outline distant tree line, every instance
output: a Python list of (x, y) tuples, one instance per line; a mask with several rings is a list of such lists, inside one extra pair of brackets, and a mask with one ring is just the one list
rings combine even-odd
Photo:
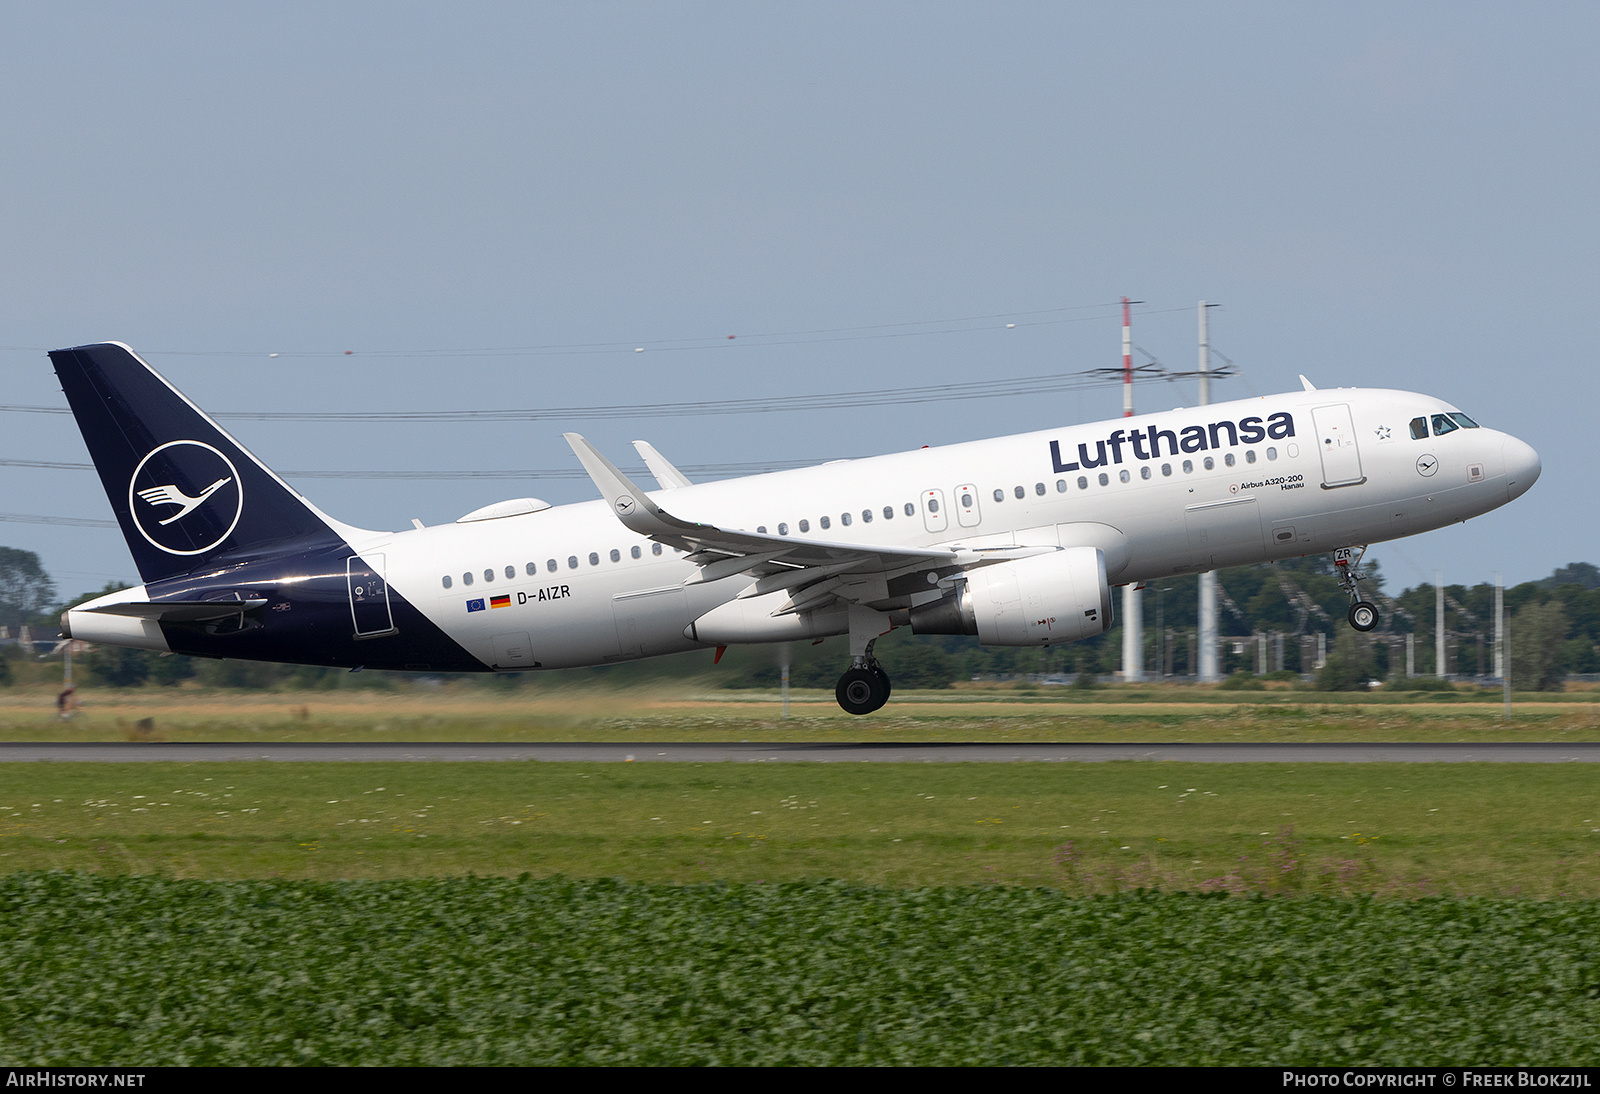
[[(1281, 647), (1283, 675), (1317, 674), (1319, 685), (1337, 689), (1405, 679), (1404, 635), (1413, 635), (1415, 682), (1435, 675), (1435, 588), (1426, 583), (1387, 598), (1376, 565), (1366, 563), (1364, 590), (1381, 605), (1383, 624), (1370, 636), (1356, 635), (1344, 621), (1348, 605), (1328, 555), (1219, 571), (1223, 674), (1252, 673), (1258, 666), (1259, 635), (1271, 635), (1269, 669), (1275, 669)], [(1558, 690), (1569, 673), (1600, 673), (1600, 567), (1578, 561), (1504, 592), (1510, 627), (1512, 683), (1519, 690)], [(1121, 668), (1121, 624), (1093, 640), (1050, 649), (984, 647), (963, 636), (915, 636), (902, 627), (879, 641), (875, 650), (899, 688), (939, 688), (961, 680), (1069, 673), (1102, 678)], [(90, 681), (111, 686), (172, 686), (191, 680), (207, 686), (247, 688), (390, 687), (407, 675), (200, 658), (97, 646), (79, 662)], [(842, 638), (818, 643), (732, 649), (714, 670), (704, 653), (576, 672), (631, 678), (700, 674), (729, 687), (777, 687), (785, 660), (795, 687), (832, 688), (847, 659)], [(1198, 582), (1193, 574), (1150, 582), (1143, 593), (1146, 679), (1193, 676), (1196, 652)], [(0, 626), (32, 625), (40, 636), (55, 636), (61, 610), (122, 587), (114, 584), (60, 604), (55, 585), (33, 552), (0, 546)], [(1493, 586), (1446, 585), (1446, 670), (1449, 675), (1480, 676), (1493, 673)], [(485, 677), (488, 687), (516, 688), (565, 673)], [(13, 643), (0, 660), (0, 686), (13, 679), (9, 663), (22, 653)], [(1327, 663), (1316, 672), (1316, 635), (1322, 634)]]

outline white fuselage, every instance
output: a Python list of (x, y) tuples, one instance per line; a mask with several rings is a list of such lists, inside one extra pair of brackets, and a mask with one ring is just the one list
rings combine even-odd
[[(1524, 492), (1539, 474), (1538, 456), (1524, 442), (1487, 428), (1465, 428), (1415, 439), (1407, 423), (1456, 409), (1428, 396), (1386, 390), (1342, 389), (1291, 393), (677, 488), (650, 495), (685, 520), (831, 543), (906, 546), (1093, 546), (1105, 551), (1108, 578), (1116, 584), (1316, 553), (1420, 533), (1490, 511)], [(693, 621), (752, 585), (749, 574), (686, 585), (698, 568), (681, 553), (630, 532), (600, 500), (519, 515), (395, 533), (366, 533), (350, 538), (350, 547), (386, 570), (388, 585), (486, 665), (507, 669), (590, 665), (704, 647), (684, 634)]]

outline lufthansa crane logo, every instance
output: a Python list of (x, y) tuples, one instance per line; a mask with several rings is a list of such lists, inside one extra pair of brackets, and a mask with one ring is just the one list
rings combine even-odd
[(133, 520), (143, 538), (163, 552), (175, 555), (199, 555), (216, 548), (234, 531), (242, 513), (243, 495), (236, 466), (221, 452), (209, 444), (192, 440), (177, 440), (158, 446), (141, 460), (130, 481), (128, 505)]

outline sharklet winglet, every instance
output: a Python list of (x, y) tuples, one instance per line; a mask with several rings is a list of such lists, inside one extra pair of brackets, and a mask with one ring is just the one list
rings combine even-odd
[(678, 537), (704, 531), (704, 527), (673, 516), (656, 505), (638, 485), (634, 483), (582, 436), (575, 433), (562, 434), (609, 506), (624, 526), (641, 535), (652, 537)]

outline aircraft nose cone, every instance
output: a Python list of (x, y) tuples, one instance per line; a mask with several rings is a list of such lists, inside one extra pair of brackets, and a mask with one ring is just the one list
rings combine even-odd
[(1538, 454), (1531, 446), (1516, 438), (1507, 436), (1503, 444), (1503, 463), (1506, 473), (1509, 499), (1513, 500), (1525, 493), (1539, 478), (1542, 468)]

